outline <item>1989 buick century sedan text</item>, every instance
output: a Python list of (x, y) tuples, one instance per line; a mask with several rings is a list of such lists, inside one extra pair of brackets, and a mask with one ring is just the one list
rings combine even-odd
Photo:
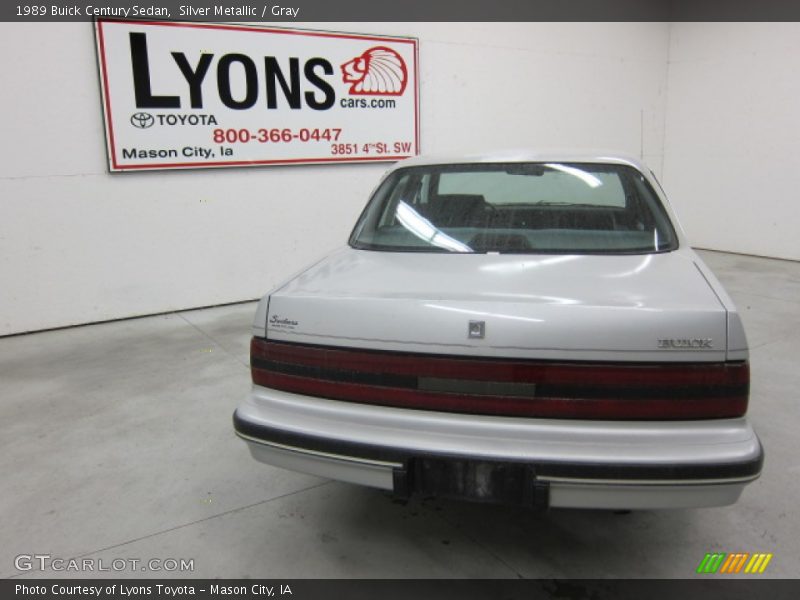
[(697, 507), (731, 504), (762, 471), (763, 448), (745, 415), (749, 396), (748, 348), (740, 318), (728, 294), (688, 244), (657, 181), (641, 163), (622, 157), (516, 155), (441, 160), (421, 157), (398, 163), (385, 175), (355, 226), (348, 244), (269, 293), (258, 304), (251, 347), (252, 390), (234, 413), (234, 426), (257, 460), (289, 469), (390, 490), (402, 498), (414, 493), (529, 506), (628, 509)]

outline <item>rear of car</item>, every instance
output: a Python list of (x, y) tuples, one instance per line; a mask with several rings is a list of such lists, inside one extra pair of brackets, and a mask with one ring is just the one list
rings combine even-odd
[(638, 162), (622, 158), (518, 156), (452, 160), (414, 159), (400, 163), (385, 176), (355, 227), (349, 243), (262, 298), (256, 313), (251, 348), (252, 391), (236, 410), (233, 423), (256, 459), (276, 466), (390, 490), (401, 497), (416, 493), (537, 507), (624, 508), (671, 508), (725, 505), (736, 501), (746, 484), (758, 477), (764, 457), (760, 442), (746, 418), (750, 382), (746, 338), (733, 304), (713, 275), (688, 246), (657, 183)]

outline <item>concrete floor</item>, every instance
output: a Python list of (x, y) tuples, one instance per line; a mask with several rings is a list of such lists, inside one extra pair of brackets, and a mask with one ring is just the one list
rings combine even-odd
[[(444, 501), (415, 501), (402, 506), (382, 492), (272, 468), (256, 463), (231, 430), (231, 412), (249, 387), (248, 344), (252, 303), (0, 339), (0, 516), (0, 577), (19, 577), (13, 558), (20, 554), (48, 554), (55, 558), (102, 558), (107, 567), (113, 559), (194, 559), (193, 573), (123, 571), (115, 576), (262, 577), (488, 577), (691, 577), (706, 551), (773, 552), (766, 577), (800, 577), (800, 535), (797, 430), (800, 419), (800, 264), (704, 251), (703, 256), (732, 294), (743, 316), (752, 349), (751, 417), (767, 451), (765, 471), (735, 506), (710, 509), (615, 514), (601, 511), (553, 510), (547, 513)], [(103, 576), (99, 574), (30, 571), (23, 576)]]

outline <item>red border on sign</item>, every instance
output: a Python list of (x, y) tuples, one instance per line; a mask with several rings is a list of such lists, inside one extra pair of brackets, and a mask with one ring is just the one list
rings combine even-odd
[(150, 26), (178, 27), (257, 32), (287, 35), (296, 35), (368, 41), (384, 41), (389, 40), (396, 43), (407, 43), (413, 45), (415, 83), (414, 96), (414, 126), (415, 146), (418, 154), (420, 149), (419, 128), (419, 95), (418, 44), (416, 39), (387, 36), (376, 36), (318, 31), (219, 24), (113, 19), (100, 18), (96, 20), (97, 40), (98, 41), (103, 101), (108, 138), (110, 166), (112, 171), (149, 170), (176, 168), (224, 167), (229, 166), (290, 165), (369, 162), (384, 162), (400, 160), (415, 155), (360, 157), (334, 157), (262, 160), (256, 161), (223, 161), (180, 163), (156, 163), (144, 165), (121, 165), (117, 163), (117, 157), (110, 98), (103, 28), (104, 23), (119, 23)]

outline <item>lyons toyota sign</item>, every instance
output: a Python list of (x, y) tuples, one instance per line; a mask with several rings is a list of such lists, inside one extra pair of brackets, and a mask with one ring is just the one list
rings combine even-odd
[(111, 171), (399, 160), (419, 153), (417, 39), (223, 24), (129, 21), (100, 19), (95, 25), (109, 164)]

